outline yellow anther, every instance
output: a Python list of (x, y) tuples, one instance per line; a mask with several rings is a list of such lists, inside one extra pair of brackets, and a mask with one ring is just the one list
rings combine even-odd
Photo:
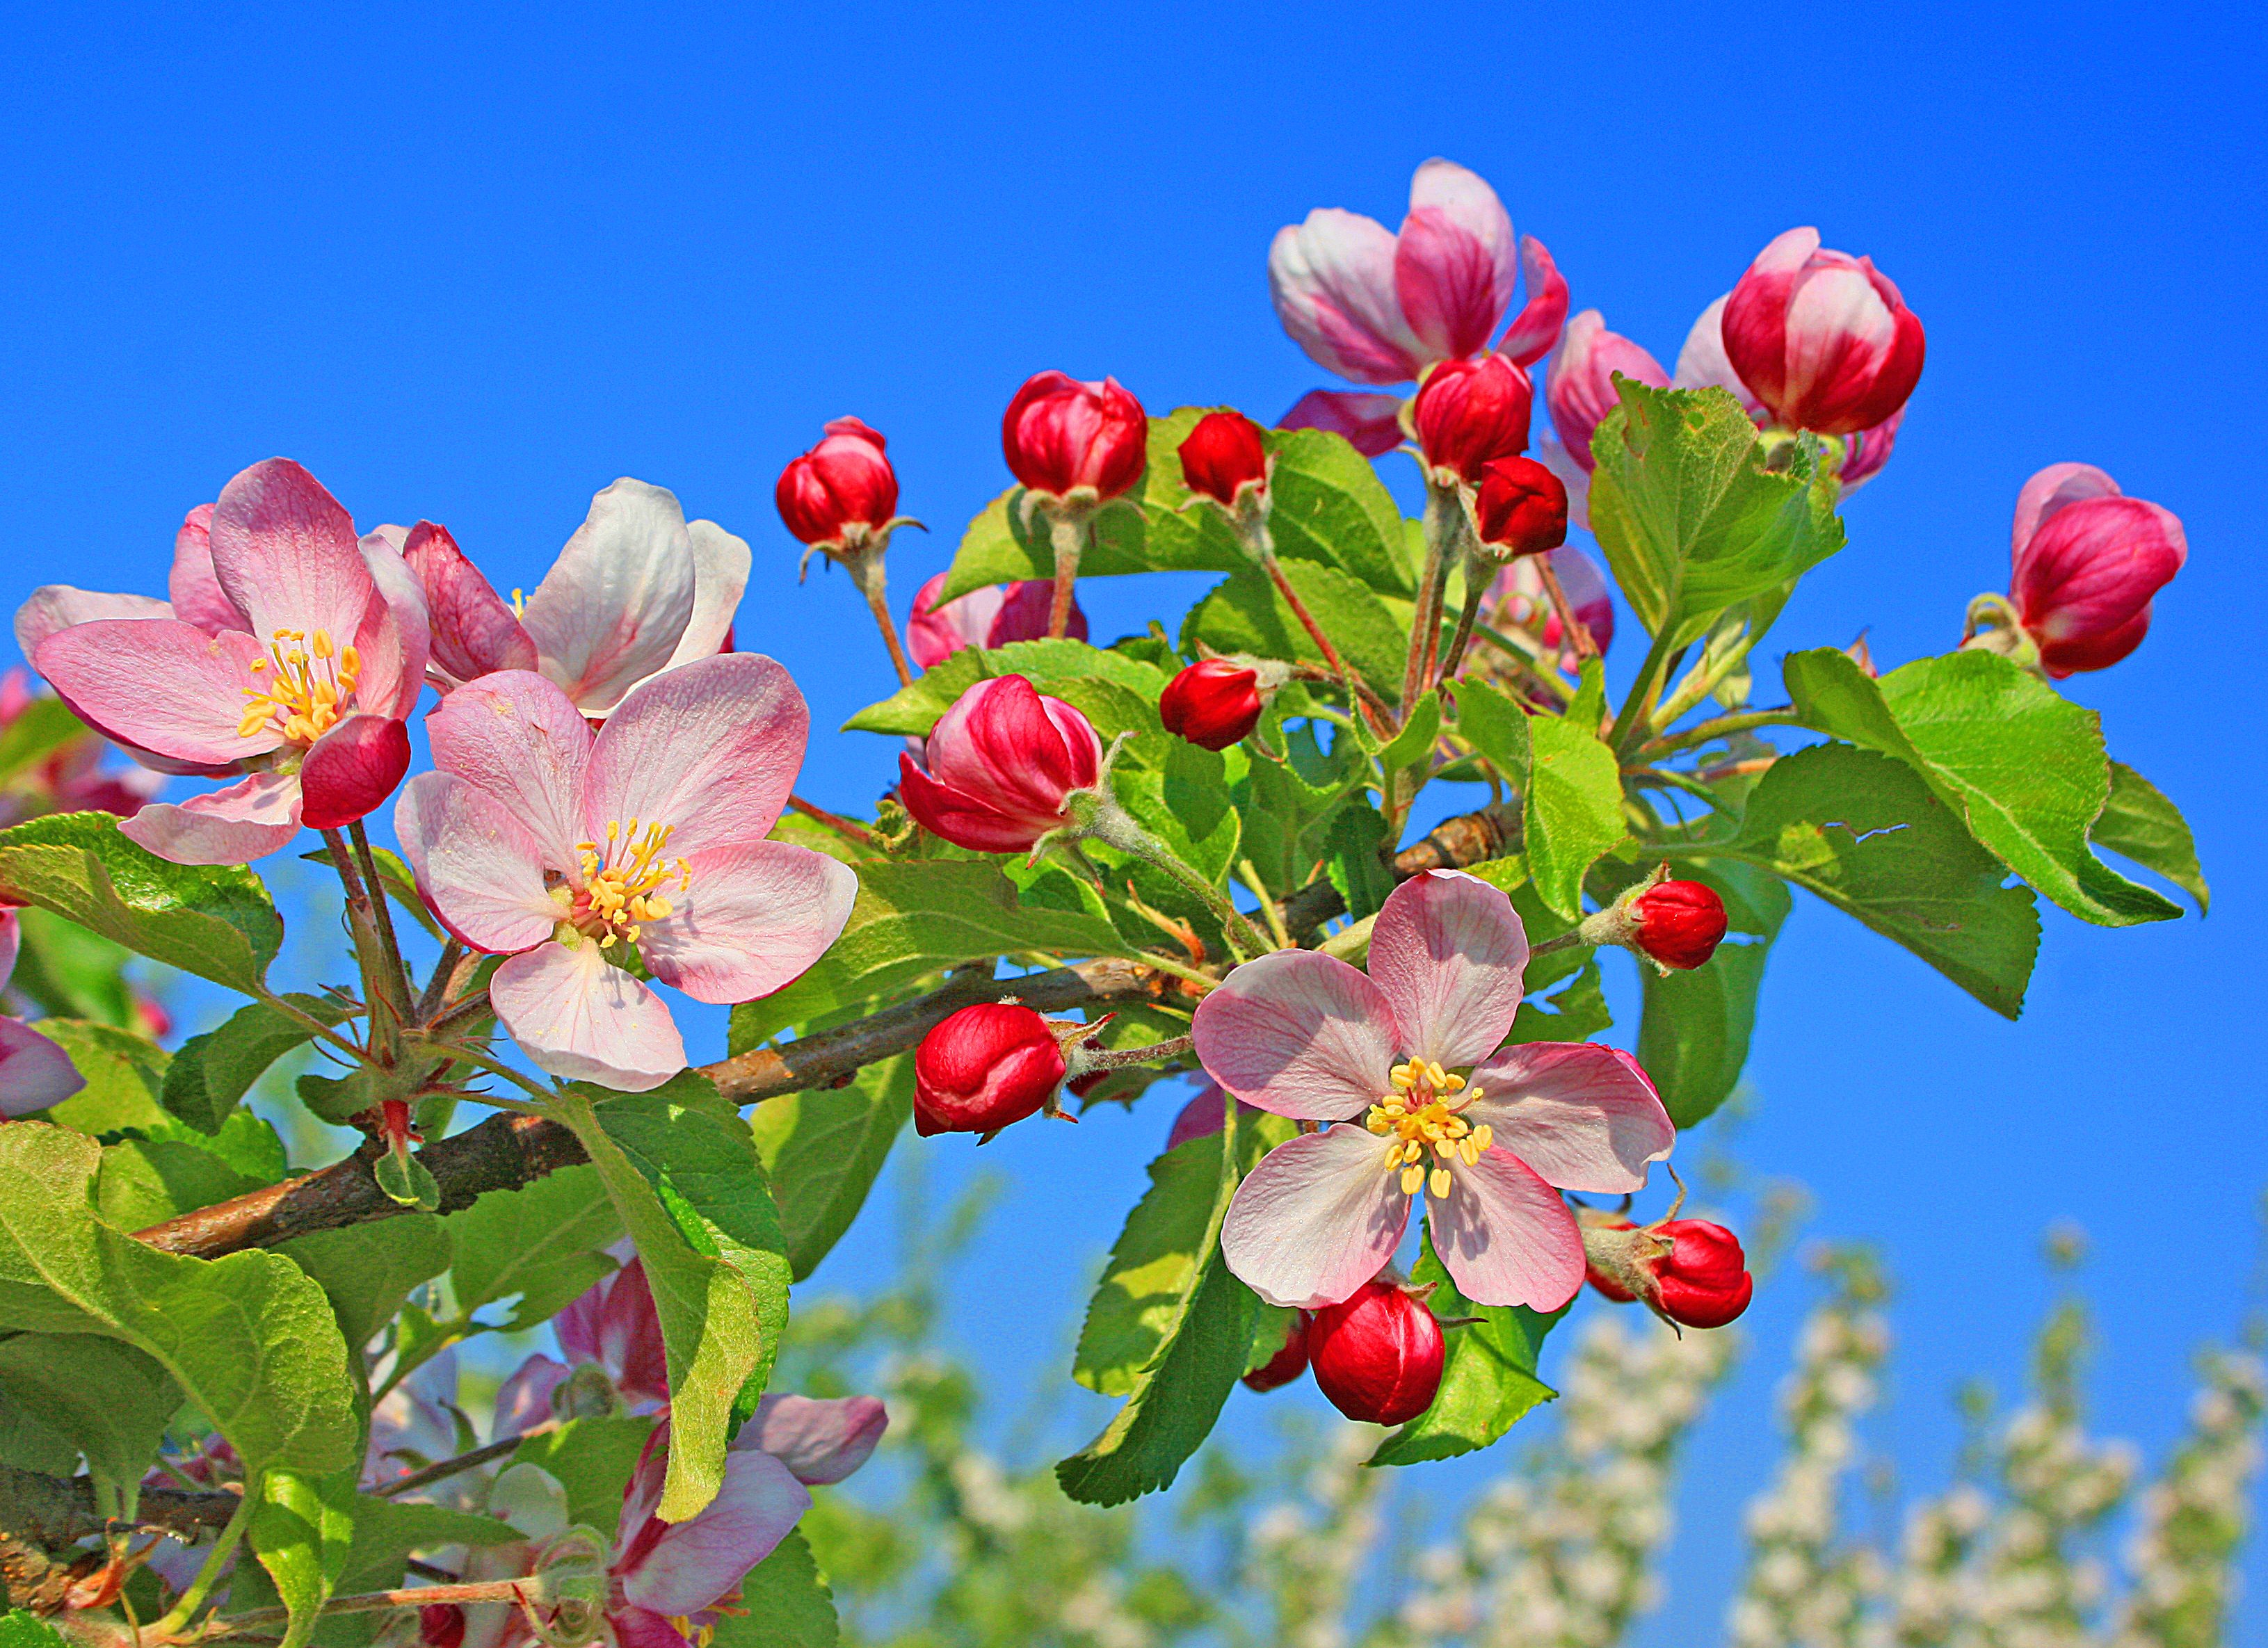
[(1483, 1123), (1473, 1129), (1469, 1136), (1476, 1152), (1484, 1151), (1492, 1146), (1492, 1128), (1490, 1124)]
[(312, 638), (311, 650), (313, 658), (318, 660), (328, 660), (332, 657), (334, 650), (331, 638), (327, 630), (318, 629)]
[(1452, 1183), (1452, 1175), (1447, 1168), (1437, 1166), (1432, 1171), (1427, 1186), (1428, 1193), (1434, 1200), (1441, 1200), (1448, 1196)]
[(258, 673), (265, 671), (269, 666), (269, 658), (262, 657), (252, 660), (248, 667), (252, 673)]
[(1401, 1189), (1404, 1195), (1416, 1195), (1423, 1186), (1426, 1176), (1424, 1169), (1412, 1166), (1404, 1168), (1401, 1175)]

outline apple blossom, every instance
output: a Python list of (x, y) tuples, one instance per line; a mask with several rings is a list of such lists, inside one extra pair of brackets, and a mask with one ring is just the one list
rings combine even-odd
[(453, 691), (427, 721), (437, 770), (414, 778), (395, 809), (395, 830), (425, 898), (456, 936), (475, 948), (506, 956), (489, 988), (499, 1019), (538, 1065), (555, 1076), (637, 1092), (657, 1086), (685, 1066), (683, 1047), (666, 1004), (609, 953), (635, 945), (652, 975), (704, 1002), (737, 1003), (770, 994), (800, 975), (829, 946), (846, 922), (857, 887), (850, 869), (821, 853), (765, 839), (786, 799), (804, 752), (809, 712), (784, 669), (762, 655), (730, 654), (688, 662), (632, 689), (597, 735), (560, 687), (533, 672), (501, 672)]
[(775, 501), (783, 520), (798, 541), (810, 546), (840, 548), (864, 543), (886, 532), (897, 517), (898, 482), (886, 452), (885, 438), (854, 416), (829, 421), (821, 441), (786, 466), (776, 484)]
[[(1051, 587), (1048, 581), (1036, 579), (982, 587), (948, 602), (937, 601), (948, 574), (941, 571), (926, 581), (917, 592), (906, 630), (906, 647), (917, 666), (926, 671), (964, 647), (995, 649), (1014, 642), (1046, 637)], [(1085, 641), (1090, 634), (1086, 616), (1074, 600), (1069, 612), (1066, 636)]]
[(600, 1411), (610, 1411), (617, 1402), (632, 1414), (665, 1409), (670, 1399), (665, 1346), (651, 1288), (642, 1262), (633, 1255), (564, 1307), (552, 1321), (564, 1361), (538, 1352), (530, 1355), (504, 1381), (496, 1396), (493, 1433), (497, 1437), (519, 1433), (558, 1417), (572, 1416), (581, 1405), (574, 1392), (588, 1384)]
[(1706, 1220), (1670, 1218), (1640, 1228), (1625, 1220), (1589, 1221), (1584, 1225), (1588, 1281), (1604, 1296), (1618, 1302), (1642, 1301), (1665, 1320), (1687, 1327), (1711, 1328), (1725, 1326), (1743, 1313), (1752, 1297), (1753, 1283), (1741, 1243), (1730, 1230)]
[(1906, 307), (1897, 289), (1869, 260), (1822, 247), (1815, 228), (1787, 230), (1763, 250), (1729, 294), (1721, 315), (1724, 355), (1744, 383), (1783, 427), (1847, 436), (1879, 425), (1902, 408), (1918, 383), (1926, 353), (1923, 327)]
[(1073, 791), (1093, 788), (1101, 776), (1101, 742), (1086, 717), (1068, 703), (1039, 694), (1023, 676), (1012, 674), (976, 682), (940, 717), (927, 738), (925, 767), (902, 753), (900, 798), (917, 823), (955, 845), (988, 852), (1027, 851), (1047, 835), (1069, 824), (1064, 798)]
[(1592, 438), (1597, 427), (1620, 401), (1612, 382), (1616, 375), (1657, 388), (1668, 386), (1671, 379), (1652, 355), (1636, 342), (1606, 329), (1601, 312), (1588, 309), (1571, 319), (1545, 375), (1545, 396), (1556, 437), (1571, 460), (1587, 474), (1593, 469)]
[(1270, 463), (1259, 428), (1251, 419), (1234, 410), (1216, 410), (1201, 417), (1177, 449), (1184, 482), (1191, 491), (1212, 500), (1226, 510), (1235, 511), (1241, 495), (1248, 489), (1263, 497), (1267, 489)]
[(420, 694), (429, 650), (425, 605), (399, 553), (379, 533), (358, 540), (346, 511), (298, 463), (275, 458), (235, 476), (202, 521), (194, 512), (177, 538), (173, 605), (49, 588), (36, 592), (17, 618), (33, 663), (83, 720), (159, 769), (240, 780), (180, 805), (146, 805), (120, 830), (156, 855), (183, 864), (241, 864), (282, 849), (303, 827), (334, 829), (363, 818), (395, 789), (410, 761), (405, 718)]
[(504, 602), (443, 526), (423, 521), (409, 532), (401, 552), (424, 590), (434, 631), (430, 677), (443, 692), (500, 670), (535, 671), (559, 686), (582, 714), (598, 719), (612, 713), (635, 687), (658, 673), (717, 653), (725, 645), (751, 565), (749, 545), (711, 520), (687, 521), (673, 492), (624, 477), (595, 495), (585, 519), (525, 604)]
[(1401, 422), (1404, 399), (1395, 394), (1318, 389), (1307, 393), (1278, 420), (1278, 428), (1288, 430), (1313, 428), (1341, 435), (1366, 456), (1376, 457), (1395, 450), (1405, 438)]
[(1146, 460), (1146, 418), (1139, 401), (1112, 378), (1098, 383), (1079, 381), (1057, 370), (1037, 373), (1020, 387), (1003, 417), (1002, 436), (1005, 459), (1017, 481), (1032, 492), (1059, 499), (1084, 498), (1090, 504), (1107, 501), (1130, 489), (1141, 477)]
[[(80, 1091), (86, 1085), (67, 1054), (53, 1041), (15, 1019), (0, 1016), (0, 1117), (11, 1118), (46, 1109)], [(0, 908), (0, 987), (4, 987), (14, 968), (20, 945), (19, 920), (12, 909)]]
[(1427, 1306), (1390, 1275), (1366, 1283), (1344, 1301), (1315, 1311), (1307, 1334), (1307, 1350), (1319, 1389), (1349, 1418), (1388, 1426), (1413, 1419), (1431, 1407), (1439, 1390), (1447, 1351), (1440, 1326)]
[(1160, 720), (1167, 732), (1209, 750), (1223, 750), (1242, 740), (1256, 725), (1265, 706), (1256, 669), (1226, 658), (1205, 658), (1180, 671), (1163, 690), (1159, 705)]
[(1400, 1243), (1413, 1194), (1425, 1193), (1434, 1246), (1462, 1293), (1477, 1303), (1557, 1308), (1582, 1283), (1582, 1242), (1557, 1188), (1617, 1194), (1640, 1188), (1651, 1163), (1668, 1156), (1675, 1133), (1648, 1079), (1625, 1053), (1594, 1044), (1530, 1043), (1502, 1048), (1517, 1012), (1529, 945), (1505, 894), (1462, 872), (1429, 871), (1391, 893), (1373, 925), (1367, 975), (1337, 959), (1310, 951), (1278, 951), (1238, 967), (1196, 1010), (1195, 1046), (1208, 1074), (1238, 1097), (1271, 1113), (1327, 1124), (1276, 1147), (1243, 1180), (1228, 1210), (1222, 1241), (1230, 1269), (1270, 1303), (1313, 1309), (1340, 1302), (1376, 1275)]

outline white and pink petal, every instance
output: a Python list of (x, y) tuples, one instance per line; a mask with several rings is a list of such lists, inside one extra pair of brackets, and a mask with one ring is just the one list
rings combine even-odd
[(1386, 995), (1363, 973), (1334, 958), (1311, 951), (1275, 951), (1240, 966), (1197, 1007), (1193, 1026), (1196, 1050), (1209, 1076), (1248, 1103), (1294, 1119), (1331, 1121), (1359, 1116), (1388, 1091), (1397, 1043), (1394, 1011)]
[(697, 579), (690, 539), (678, 499), (666, 489), (624, 477), (594, 496), (588, 514), (526, 605), (521, 622), (539, 650), (541, 673), (559, 685), (586, 716), (605, 716), (640, 681), (668, 666), (694, 614)]
[(809, 1486), (838, 1482), (855, 1472), (871, 1456), (888, 1425), (886, 1404), (872, 1396), (820, 1399), (784, 1394), (762, 1396), (755, 1412), (732, 1441), (733, 1450), (760, 1450), (779, 1460), (799, 1481)]
[(534, 672), (507, 671), (487, 675), (447, 695), (424, 721), (436, 768), (459, 777), (506, 807), (541, 843), (544, 866), (567, 875), (579, 867), (577, 844), (584, 839), (582, 798), (594, 739), (587, 722), (558, 686)]
[(644, 1092), (661, 1085), (687, 1066), (682, 1041), (665, 1003), (639, 980), (608, 961), (595, 942), (570, 946), (549, 942), (506, 960), (491, 981), (490, 997), (500, 1021), (534, 1063), (549, 1073), (570, 1081), (587, 1081), (619, 1092)]
[(283, 741), (269, 722), (239, 733), (256, 680), (250, 666), (263, 652), (252, 636), (238, 630), (211, 636), (176, 619), (153, 618), (85, 622), (50, 636), (39, 644), (32, 661), (83, 719), (118, 740), (177, 761), (222, 766), (272, 751)]
[(1367, 960), (1369, 975), (1392, 1005), (1402, 1053), (1454, 1067), (1476, 1063), (1497, 1050), (1509, 1033), (1521, 1000), (1523, 975), (1529, 948), (1521, 923), (1504, 891), (1461, 872), (1436, 870), (1410, 878), (1388, 896), (1375, 920)]
[(13, 1118), (43, 1110), (72, 1096), (85, 1086), (85, 1080), (63, 1049), (53, 1041), (14, 1019), (0, 1017), (0, 1116)]
[(1501, 1147), (1491, 1147), (1473, 1165), (1456, 1164), (1447, 1197), (1429, 1200), (1427, 1211), (1432, 1246), (1462, 1293), (1475, 1304), (1525, 1306), (1542, 1311), (1556, 1310), (1572, 1299), (1585, 1277), (1581, 1237), (1565, 1202), (1535, 1171)]
[(1550, 1184), (1568, 1190), (1604, 1195), (1631, 1193), (1644, 1187), (1650, 1165), (1669, 1157), (1676, 1132), (1649, 1078), (1631, 1055), (1601, 1044), (1536, 1042), (1513, 1047), (1473, 1071), (1470, 1084), (1484, 1094), (1465, 1111), (1468, 1121), (1492, 1127), (1495, 1144), (1512, 1151)]
[(686, 890), (668, 883), (671, 915), (641, 925), (640, 951), (653, 975), (704, 1003), (731, 1004), (757, 999), (783, 987), (812, 967), (841, 934), (858, 894), (857, 877), (847, 864), (807, 849), (760, 839), (705, 849), (689, 856)]
[(1393, 1255), (1406, 1227), (1411, 1204), (1388, 1159), (1388, 1143), (1358, 1125), (1342, 1124), (1291, 1139), (1269, 1152), (1239, 1186), (1226, 1214), (1221, 1236), (1223, 1253), (1231, 1271), (1270, 1303), (1289, 1307), (1318, 1308), (1340, 1302), (1370, 1280)]
[(160, 857), (180, 864), (240, 864), (284, 849), (301, 830), (301, 791), (298, 775), (269, 771), (253, 774), (227, 788), (198, 795), (180, 804), (152, 803), (119, 824), (119, 833)]
[(210, 540), (214, 572), (221, 592), (250, 622), (254, 636), (269, 639), (277, 629), (313, 635), (322, 630), (342, 645), (359, 629), (372, 585), (350, 516), (307, 470), (291, 460), (277, 458), (256, 463), (231, 480), (213, 508)]
[(464, 781), (445, 772), (421, 773), (404, 788), (394, 812), (394, 831), (424, 896), (451, 931), (476, 950), (511, 954), (547, 942), (565, 912), (547, 890), (541, 843), (509, 809)]
[(779, 1460), (760, 1450), (727, 1453), (722, 1484), (715, 1498), (697, 1515), (670, 1527), (614, 1574), (627, 1603), (666, 1616), (697, 1615), (722, 1599), (784, 1538), (811, 1504), (810, 1492)]

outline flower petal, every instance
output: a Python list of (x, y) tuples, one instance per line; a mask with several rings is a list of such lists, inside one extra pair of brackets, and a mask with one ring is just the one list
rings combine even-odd
[(394, 811), (395, 833), (424, 897), (452, 931), (469, 945), (493, 953), (514, 953), (544, 944), (564, 913), (546, 890), (541, 845), (508, 807), (473, 785), (446, 772), (422, 772), (405, 788)]
[(359, 820), (379, 807), (401, 781), (412, 755), (407, 727), (401, 720), (379, 713), (349, 716), (324, 733), (307, 751), (298, 776), (305, 798), (303, 823), (314, 829), (338, 828)]
[(99, 620), (173, 620), (176, 615), (169, 602), (136, 594), (88, 592), (66, 585), (50, 585), (37, 588), (18, 609), (14, 621), (14, 636), (25, 658), (31, 660), (43, 641), (68, 628)]
[(180, 864), (240, 864), (284, 848), (300, 829), (301, 788), (297, 775), (262, 771), (225, 789), (198, 795), (180, 805), (151, 803), (119, 825), (120, 833), (162, 858)]
[(1420, 166), (1413, 178), (1410, 210), (1396, 239), (1394, 267), (1395, 296), (1409, 328), (1432, 358), (1461, 358), (1482, 349), (1511, 303), (1516, 277), (1515, 241), (1511, 220), (1492, 188), (1474, 172), (1437, 158)]
[(1570, 301), (1569, 285), (1543, 244), (1530, 235), (1521, 239), (1521, 258), (1528, 298), (1495, 348), (1522, 368), (1530, 365), (1551, 348), (1565, 320)]
[(0, 987), (4, 987), (11, 975), (20, 951), (20, 921), (14, 908), (0, 907)]
[(247, 703), (245, 688), (255, 680), (248, 666), (262, 651), (251, 636), (235, 630), (211, 636), (173, 619), (97, 620), (73, 625), (40, 642), (32, 661), (82, 717), (108, 736), (168, 758), (222, 766), (276, 749), (281, 737), (265, 722), (250, 735), (239, 735)]
[(168, 580), (172, 615), (210, 634), (231, 629), (252, 633), (252, 622), (221, 589), (214, 567), (210, 546), (210, 526), (216, 505), (206, 503), (189, 511), (177, 533), (174, 557)]
[(687, 524), (695, 570), (695, 594), (692, 610), (677, 648), (666, 666), (671, 668), (718, 653), (732, 631), (735, 614), (752, 569), (752, 551), (747, 542), (710, 520), (699, 519)]
[(1369, 952), (1368, 974), (1390, 1004), (1399, 1032), (1398, 1049), (1408, 1056), (1462, 1067), (1484, 1059), (1502, 1044), (1518, 1011), (1528, 946), (1521, 923), (1505, 892), (1462, 872), (1435, 870), (1413, 877), (1390, 893), (1376, 918)]
[(1396, 239), (1376, 219), (1336, 209), (1317, 209), (1300, 225), (1281, 229), (1270, 247), (1269, 269), (1271, 295), (1283, 327), (1318, 364), (1339, 376), (1361, 383), (1388, 384), (1413, 379), (1430, 357), (1403, 318), (1395, 288)]
[(692, 1648), (691, 1643), (669, 1617), (645, 1608), (627, 1605), (610, 1610), (608, 1616), (611, 1637), (616, 1648)]
[(1388, 1091), (1396, 1044), (1394, 1008), (1380, 988), (1360, 971), (1332, 957), (1296, 950), (1272, 953), (1240, 966), (1197, 1007), (1193, 1026), (1196, 1050), (1209, 1076), (1241, 1099), (1265, 1110), (1296, 1119), (1333, 1121), (1359, 1115)]
[(14, 1019), (0, 1017), (0, 1116), (13, 1118), (44, 1109), (79, 1092), (86, 1085), (64, 1050), (54, 1041)]
[(781, 1461), (761, 1451), (727, 1453), (720, 1491), (704, 1510), (688, 1520), (668, 1527), (630, 1571), (615, 1574), (627, 1601), (666, 1616), (702, 1612), (724, 1596), (791, 1531), (812, 1501), (808, 1491)]
[(732, 1441), (733, 1450), (758, 1449), (779, 1460), (799, 1481), (809, 1486), (839, 1482), (858, 1469), (872, 1453), (888, 1426), (886, 1404), (869, 1395), (821, 1400), (793, 1394), (769, 1394), (761, 1399), (755, 1414)]
[(2025, 549), (2040, 527), (2064, 507), (2095, 497), (2122, 496), (2120, 487), (2105, 471), (2090, 465), (2066, 461), (2046, 467), (2029, 478), (2020, 491), (2012, 528), (2012, 559), (2021, 564)]
[(1474, 1303), (1491, 1306), (1525, 1306), (1542, 1311), (1556, 1310), (1572, 1299), (1585, 1278), (1581, 1236), (1564, 1200), (1526, 1164), (1500, 1146), (1481, 1153), (1476, 1163), (1454, 1168), (1450, 1195), (1444, 1201), (1429, 1201), (1428, 1218), (1435, 1250), (1462, 1293)]
[(570, 1303), (554, 1321), (561, 1348), (575, 1361), (595, 1363), (603, 1368), (624, 1396), (636, 1402), (666, 1402), (670, 1396), (666, 1350), (653, 1295), (642, 1261), (633, 1258)]
[(1410, 1200), (1386, 1164), (1387, 1143), (1358, 1125), (1343, 1124), (1292, 1139), (1270, 1151), (1239, 1186), (1226, 1217), (1221, 1237), (1224, 1255), (1232, 1272), (1272, 1305), (1313, 1309), (1341, 1302), (1374, 1276), (1397, 1248), (1409, 1218)]
[(584, 713), (595, 717), (609, 713), (635, 684), (666, 666), (681, 640), (694, 609), (697, 581), (690, 539), (678, 499), (668, 490), (624, 477), (594, 497), (588, 514), (526, 604), (521, 621), (540, 651), (541, 673), (562, 687)]
[(806, 701), (782, 665), (762, 654), (737, 653), (696, 660), (649, 681), (622, 702), (594, 743), (587, 776), (583, 815), (585, 831), (601, 835), (608, 821), (656, 820), (674, 827), (669, 852), (688, 857), (709, 847), (762, 841), (779, 817), (804, 757), (809, 719)]
[(1468, 1120), (1491, 1125), (1498, 1144), (1513, 1151), (1547, 1182), (1565, 1189), (1602, 1194), (1631, 1193), (1645, 1186), (1649, 1165), (1670, 1155), (1676, 1132), (1646, 1073), (1626, 1052), (1597, 1044), (1537, 1042), (1510, 1048), (1474, 1071), (1470, 1080), (1484, 1095), (1467, 1109)]
[(499, 1020), (533, 1061), (549, 1073), (570, 1080), (587, 1080), (620, 1092), (645, 1092), (660, 1085), (687, 1066), (683, 1044), (666, 1004), (644, 984), (608, 961), (594, 943), (576, 946), (547, 942), (504, 961), (493, 977), (490, 994)]
[(422, 586), (404, 560), (394, 540), (401, 529), (389, 528), (364, 536), (359, 544), (373, 587), (354, 638), (360, 658), (360, 677), (352, 702), (362, 710), (401, 718), (413, 710), (424, 685), (431, 644), (430, 617)]
[(372, 585), (350, 516), (299, 463), (280, 458), (264, 460), (239, 474), (223, 489), (210, 521), (210, 548), (216, 579), (226, 598), (249, 619), (253, 636), (269, 638), (276, 629), (306, 632), (325, 631), (341, 644), (358, 630)]
[(1672, 378), (1672, 387), (1687, 388), (1717, 386), (1733, 394), (1750, 417), (1761, 423), (1767, 420), (1766, 408), (1734, 370), (1722, 339), (1722, 315), (1730, 296), (1729, 292), (1711, 303), (1695, 321), (1681, 349)]
[(552, 1404), (553, 1393), (570, 1378), (572, 1370), (565, 1364), (540, 1352), (530, 1355), (501, 1385), (495, 1399), (490, 1440), (520, 1435), (537, 1425), (550, 1423), (556, 1416)]
[(668, 916), (643, 924), (638, 943), (645, 963), (656, 976), (700, 1001), (733, 1004), (769, 995), (806, 972), (840, 936), (858, 893), (857, 877), (848, 865), (815, 851), (783, 842), (749, 841), (697, 851), (689, 857), (690, 880)]
[(581, 804), (594, 739), (587, 723), (557, 685), (532, 672), (510, 671), (490, 674), (449, 694), (424, 721), (436, 767), (462, 779), (504, 806), (541, 842), (544, 866), (565, 874), (580, 865), (575, 844), (584, 839)]
[(1283, 430), (1319, 429), (1341, 435), (1366, 457), (1376, 457), (1394, 450), (1405, 438), (1399, 421), (1404, 398), (1395, 394), (1351, 391), (1314, 390), (1306, 394), (1278, 420), (1277, 427)]
[(430, 666), (450, 687), (499, 671), (534, 671), (539, 661), (535, 644), (512, 608), (463, 553), (446, 527), (423, 519), (409, 530), (402, 556), (425, 593), (431, 629)]

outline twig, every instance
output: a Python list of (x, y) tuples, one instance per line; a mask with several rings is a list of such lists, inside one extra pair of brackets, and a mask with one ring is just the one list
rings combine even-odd
[(381, 1484), (369, 1490), (374, 1497), (394, 1497), (460, 1474), (516, 1451), (523, 1437), (516, 1434), (433, 1464), (403, 1476)]
[(861, 846), (878, 851), (882, 850), (881, 841), (873, 832), (863, 826), (826, 810), (806, 799), (792, 794), (786, 803), (790, 809), (810, 819), (843, 838)]

